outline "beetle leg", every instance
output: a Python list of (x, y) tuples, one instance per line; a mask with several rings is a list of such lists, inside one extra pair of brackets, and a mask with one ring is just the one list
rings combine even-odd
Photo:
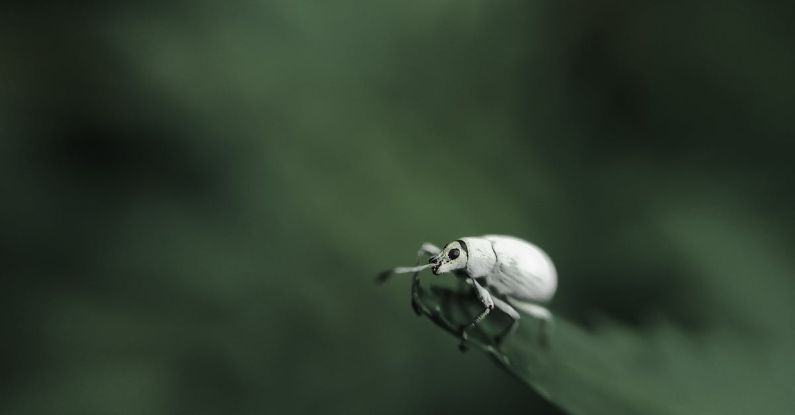
[(414, 267), (397, 267), (383, 272), (378, 275), (376, 279), (376, 283), (383, 283), (391, 276), (395, 274), (401, 274), (412, 273), (412, 286), (411, 290), (412, 296), (412, 307), (417, 315), (421, 315), (420, 300), (418, 292), (419, 284), (419, 272), (432, 266), (432, 264), (419, 265), (424, 256), (435, 256), (441, 253), (441, 249), (434, 245), (426, 242), (422, 244), (418, 251)]
[(468, 338), (467, 331), (477, 326), (480, 321), (484, 319), (495, 306), (495, 302), (489, 291), (480, 285), (475, 278), (469, 278), (476, 292), (478, 299), (485, 308), (482, 312), (477, 315), (470, 323), (461, 329), (461, 342), (459, 347), (462, 351), (466, 350), (466, 342)]
[(507, 314), (511, 319), (510, 325), (501, 333), (495, 337), (495, 342), (498, 347), (510, 336), (515, 332), (518, 326), (521, 316), (516, 309), (512, 307), (509, 303), (496, 296), (493, 297), (495, 307)]
[[(412, 297), (411, 302), (412, 308), (417, 315), (421, 316), (420, 301), (418, 290), (419, 286), (419, 270), (412, 275), (412, 284), (411, 293)], [(426, 242), (422, 244), (417, 253), (416, 262), (417, 267), (420, 263), (424, 256), (435, 256), (441, 254), (441, 249), (434, 245)]]
[(526, 303), (522, 302), (521, 305), (517, 305), (521, 310), (529, 314), (533, 317), (539, 320), (539, 340), (541, 345), (545, 348), (549, 346), (549, 340), (553, 326), (553, 317), (550, 311), (546, 308), (538, 304)]

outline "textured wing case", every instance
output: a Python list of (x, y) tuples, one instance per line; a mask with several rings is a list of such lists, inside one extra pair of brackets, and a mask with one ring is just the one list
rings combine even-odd
[(539, 302), (545, 302), (551, 299), (556, 289), (557, 283), (556, 271), (550, 259), (541, 249), (530, 243), (520, 239), (508, 236), (488, 235), (483, 237), (492, 243), (497, 259), (497, 265), (489, 276), (489, 286), (499, 293), (518, 299)]

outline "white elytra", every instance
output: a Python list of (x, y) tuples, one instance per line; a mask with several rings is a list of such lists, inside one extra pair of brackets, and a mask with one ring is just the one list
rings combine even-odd
[(512, 236), (494, 235), (486, 235), (479, 237), (465, 237), (460, 239), (466, 244), (468, 251), (468, 260), (466, 264), (466, 273), (472, 278), (484, 278), (489, 288), (497, 293), (514, 300), (546, 303), (550, 301), (554, 295), (557, 287), (557, 275), (555, 267), (547, 254), (534, 244)]

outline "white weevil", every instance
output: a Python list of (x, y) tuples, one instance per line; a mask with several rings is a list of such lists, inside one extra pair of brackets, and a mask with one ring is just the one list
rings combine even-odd
[[(516, 329), (521, 316), (514, 307), (519, 308), (542, 322), (542, 335), (546, 334), (547, 326), (552, 320), (552, 315), (543, 305), (551, 300), (557, 288), (557, 274), (551, 259), (537, 246), (516, 237), (497, 235), (485, 235), (480, 237), (464, 237), (447, 244), (441, 249), (429, 243), (423, 243), (417, 254), (417, 265), (425, 254), (431, 257), (428, 264), (411, 267), (398, 267), (383, 273), (379, 276), (379, 281), (383, 281), (393, 274), (413, 273), (415, 288), (420, 271), (430, 267), (435, 275), (451, 272), (462, 278), (474, 288), (478, 299), (484, 308), (470, 323), (461, 328), (462, 350), (467, 339), (467, 331), (475, 327), (495, 307), (502, 311), (512, 319), (512, 324), (497, 337), (496, 342), (498, 346)], [(412, 290), (412, 306), (419, 313), (417, 292)]]

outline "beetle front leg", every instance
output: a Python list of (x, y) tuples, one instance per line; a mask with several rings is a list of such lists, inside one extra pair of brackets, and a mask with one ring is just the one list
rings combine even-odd
[[(411, 293), (412, 297), (411, 302), (412, 308), (419, 317), (422, 314), (420, 308), (420, 301), (418, 289), (419, 289), (419, 271), (415, 271), (412, 277), (412, 284)], [(434, 245), (426, 242), (422, 244), (418, 251), (415, 263), (418, 267), (424, 256), (435, 256), (441, 254), (441, 249)]]
[(390, 269), (380, 273), (376, 278), (376, 283), (384, 283), (391, 275), (412, 273), (412, 307), (417, 315), (421, 315), (420, 300), (418, 291), (419, 287), (419, 272), (432, 266), (432, 264), (419, 265), (424, 256), (435, 256), (441, 254), (441, 249), (430, 243), (423, 243), (417, 253), (415, 264), (413, 267), (398, 267)]
[(467, 330), (469, 330), (476, 327), (480, 321), (484, 319), (495, 306), (494, 300), (488, 290), (483, 287), (477, 282), (475, 278), (469, 278), (476, 292), (477, 297), (481, 304), (485, 307), (483, 311), (478, 314), (469, 324), (461, 328), (461, 342), (459, 346), (460, 351), (465, 351), (467, 347), (466, 343), (468, 339)]

